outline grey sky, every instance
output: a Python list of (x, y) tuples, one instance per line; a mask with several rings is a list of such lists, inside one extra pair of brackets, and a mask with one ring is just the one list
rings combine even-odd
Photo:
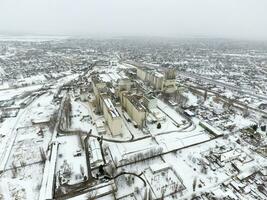
[(212, 37), (244, 38), (255, 39), (267, 39), (267, 0), (0, 0), (0, 34), (9, 32), (16, 33), (48, 34), (52, 35), (56, 34), (77, 35), (130, 36), (152, 36), (187, 37), (197, 36)]

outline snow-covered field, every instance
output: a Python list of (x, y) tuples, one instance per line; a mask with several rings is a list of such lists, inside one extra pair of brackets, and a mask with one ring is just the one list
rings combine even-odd
[(56, 109), (52, 102), (52, 96), (48, 94), (44, 94), (26, 108), (21, 110), (16, 118), (7, 119), (1, 126), (1, 130), (6, 136), (0, 139), (1, 145), (1, 165), (3, 172), (0, 182), (1, 189), (5, 187), (4, 199), (37, 199), (39, 194), (39, 190), (41, 186), (42, 176), (44, 164), (43, 161), (45, 153), (52, 135), (51, 131), (48, 124), (40, 125), (33, 125), (31, 120), (37, 120), (49, 118)]
[(31, 85), (33, 86), (22, 87), (24, 88), (12, 89), (4, 90), (0, 90), (0, 101), (8, 100), (14, 98), (12, 97), (18, 96), (26, 92), (31, 92), (39, 89), (43, 86), (41, 85)]
[[(56, 164), (56, 172), (57, 176), (63, 176), (61, 184), (66, 183), (66, 182), (71, 185), (77, 183), (81, 182), (85, 179), (84, 178), (82, 174), (87, 175), (87, 169), (85, 153), (82, 146), (80, 137), (79, 136), (73, 135), (72, 136), (68, 136), (60, 137), (58, 139), (59, 144), (58, 151), (58, 156)], [(68, 171), (71, 175), (64, 175), (65, 172), (67, 174)], [(57, 186), (61, 185), (59, 184), (61, 183), (57, 182)], [(81, 152), (81, 155), (78, 155), (79, 152)], [(59, 181), (58, 177), (56, 180)]]

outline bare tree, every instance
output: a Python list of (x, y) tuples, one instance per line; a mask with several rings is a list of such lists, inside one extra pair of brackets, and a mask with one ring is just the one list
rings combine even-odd
[(195, 177), (193, 181), (193, 191), (195, 192), (197, 180), (196, 177)]
[(14, 162), (12, 162), (12, 169), (11, 170), (13, 179), (14, 178), (18, 177), (17, 176), (18, 170), (17, 172), (17, 167), (16, 167)]

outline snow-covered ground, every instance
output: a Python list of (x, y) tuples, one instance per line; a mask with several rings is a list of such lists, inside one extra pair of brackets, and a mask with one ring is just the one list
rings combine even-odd
[[(70, 184), (70, 185), (84, 181), (84, 177), (82, 173), (87, 176), (87, 169), (85, 153), (81, 142), (82, 142), (80, 137), (76, 135), (73, 135), (69, 136), (59, 137), (58, 140), (59, 144), (58, 151), (56, 166), (56, 173), (58, 177), (60, 173), (61, 175), (60, 176), (64, 177), (61, 184), (68, 182), (66, 183)], [(59, 186), (60, 184), (58, 181), (59, 179), (57, 178), (57, 184), (55, 185)], [(71, 175), (67, 175), (67, 172), (71, 173), (69, 174)], [(80, 151), (81, 155), (78, 155)]]
[(44, 164), (43, 161), (45, 153), (52, 135), (51, 130), (48, 124), (38, 125), (33, 125), (31, 120), (37, 120), (49, 118), (54, 113), (56, 108), (52, 103), (52, 95), (47, 93), (38, 98), (25, 109), (21, 109), (16, 118), (12, 118), (5, 120), (1, 127), (1, 132), (5, 133), (5, 137), (0, 139), (1, 145), (1, 158), (3, 174), (1, 175), (0, 188), (6, 188), (5, 197), (3, 198), (10, 199), (9, 196), (13, 199), (37, 199), (39, 194), (39, 190), (41, 186), (42, 176)]
[(39, 89), (43, 86), (41, 85), (34, 85), (25, 87), (21, 88), (13, 89), (4, 90), (0, 90), (0, 101), (8, 100), (13, 98), (14, 97), (22, 94), (26, 92), (31, 92)]

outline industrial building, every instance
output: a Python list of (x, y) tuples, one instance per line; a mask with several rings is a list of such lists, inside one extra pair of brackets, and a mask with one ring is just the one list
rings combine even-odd
[(137, 69), (137, 77), (144, 81), (148, 82), (149, 84), (153, 86), (154, 89), (160, 91), (167, 93), (172, 93), (176, 91), (177, 90), (176, 81), (176, 70), (173, 68), (169, 68), (165, 70), (164, 74), (153, 69), (145, 67), (142, 67), (138, 66)]
[(96, 140), (98, 139), (94, 139), (90, 140), (90, 149), (91, 155), (90, 153), (91, 158), (90, 160), (92, 167), (97, 167), (103, 164), (103, 161), (101, 152), (101, 148), (98, 141)]
[(101, 112), (103, 110), (100, 110), (100, 97), (101, 89), (102, 91), (105, 87), (106, 89), (106, 82), (101, 81), (100, 77), (97, 75), (96, 75), (92, 77), (92, 81), (93, 91), (95, 96), (96, 110), (97, 112)]
[(112, 135), (115, 136), (121, 134), (122, 125), (122, 121), (121, 117), (119, 113), (113, 104), (111, 97), (113, 95), (109, 95), (109, 93), (115, 94), (114, 88), (108, 87), (106, 86), (108, 85), (107, 81), (103, 80), (103, 76), (100, 76), (99, 74), (92, 77), (93, 89), (95, 95), (96, 103), (95, 101), (96, 107), (96, 112), (101, 113), (103, 113), (104, 117)]
[(146, 118), (147, 112), (143, 101), (143, 97), (142, 95), (132, 94), (128, 92), (123, 92), (122, 95), (121, 103), (122, 107), (132, 119), (134, 124), (140, 128), (143, 128), (145, 125)]
[(176, 91), (177, 90), (176, 81), (176, 72), (175, 68), (174, 68), (171, 67), (166, 70), (165, 69), (164, 77), (164, 81), (162, 90), (166, 93), (172, 93)]
[(130, 79), (128, 78), (122, 78), (124, 79), (120, 79), (118, 82), (118, 87), (119, 91), (123, 91), (124, 90), (129, 91), (131, 89), (132, 83)]
[(103, 111), (104, 117), (110, 130), (112, 135), (115, 136), (121, 134), (122, 126), (122, 120), (120, 115), (118, 111), (113, 104), (110, 98), (108, 98), (103, 95), (102, 97), (101, 95), (101, 102), (103, 102)]

